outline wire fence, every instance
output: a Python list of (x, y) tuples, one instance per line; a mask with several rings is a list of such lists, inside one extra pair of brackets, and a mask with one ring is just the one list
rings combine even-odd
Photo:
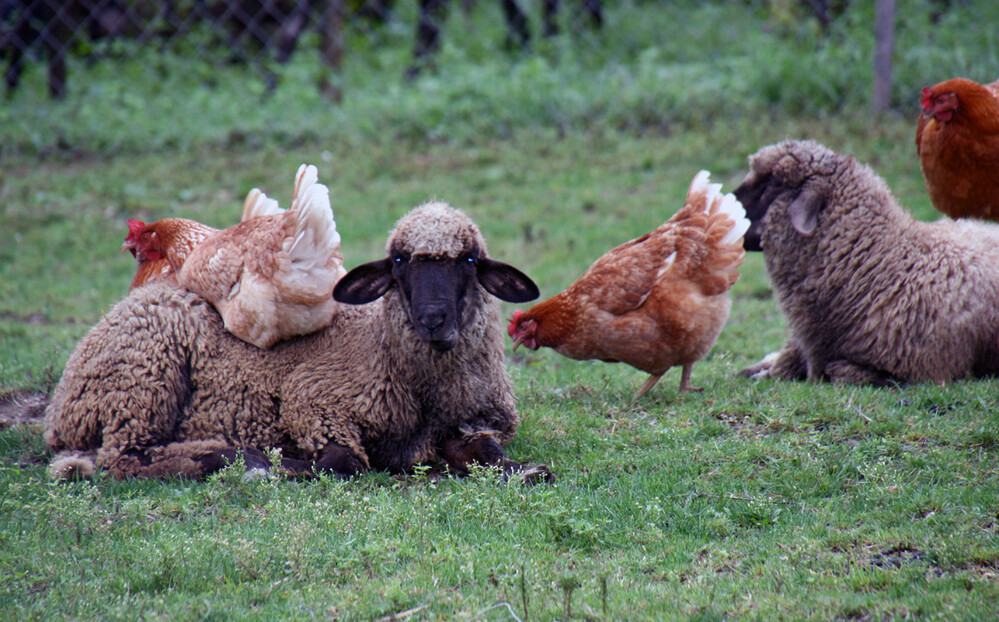
[[(874, 39), (874, 0), (362, 0), (0, 0), (0, 63), (5, 75), (5, 95), (0, 102), (0, 156), (71, 151), (108, 153), (236, 142), (261, 137), (289, 141), (345, 135), (432, 139), (454, 136), (456, 128), (473, 137), (505, 134), (508, 128), (586, 129), (597, 118), (614, 127), (668, 131), (676, 124), (694, 125), (724, 116), (769, 114), (774, 110), (807, 115), (869, 105)], [(958, 74), (987, 79), (997, 65), (995, 29), (978, 27), (999, 20), (999, 3), (962, 0), (911, 0), (890, 21), (898, 26), (894, 77), (883, 80), (887, 104), (915, 106), (913, 95), (921, 86)]]
[[(9, 93), (19, 89), (25, 69), (34, 63), (46, 66), (48, 94), (53, 98), (64, 98), (69, 88), (68, 60), (98, 57), (100, 43), (120, 39), (143, 45), (155, 44), (165, 51), (189, 53), (217, 64), (244, 63), (254, 68), (269, 89), (275, 88), (281, 65), (286, 64), (310, 32), (315, 34), (319, 62), (330, 70), (330, 77), (320, 82), (320, 90), (334, 101), (343, 96), (335, 76), (344, 62), (346, 29), (368, 33), (383, 28), (399, 28), (398, 19), (405, 19), (413, 32), (412, 59), (404, 74), (409, 79), (434, 66), (453, 3), (466, 15), (481, 8), (476, 5), (497, 4), (505, 21), (506, 33), (503, 45), (511, 49), (528, 49), (535, 29), (546, 38), (560, 33), (561, 0), (540, 0), (537, 18), (530, 15), (534, 7), (520, 0), (290, 0), (0, 0), (0, 48), (5, 58), (5, 82)], [(586, 18), (568, 20), (569, 28), (578, 28), (583, 21), (596, 31), (604, 26), (603, 0), (568, 0)]]

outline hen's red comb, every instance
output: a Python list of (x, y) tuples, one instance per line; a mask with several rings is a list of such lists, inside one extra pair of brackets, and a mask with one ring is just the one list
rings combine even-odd
[(146, 226), (146, 223), (137, 219), (131, 218), (127, 220), (127, 225), (129, 229), (129, 233), (128, 238), (137, 237), (143, 230)]
[(922, 107), (924, 111), (928, 111), (932, 104), (933, 94), (933, 90), (929, 87), (924, 87), (921, 92), (921, 97), (920, 102)]
[(508, 334), (511, 338), (514, 337), (514, 332), (515, 332), (519, 317), (525, 313), (520, 310), (515, 310), (509, 321), (508, 327), (507, 328)]

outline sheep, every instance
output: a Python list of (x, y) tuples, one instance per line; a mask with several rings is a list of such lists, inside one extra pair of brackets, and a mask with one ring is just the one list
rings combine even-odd
[(417, 464), (440, 461), (460, 475), (473, 463), (499, 466), (508, 474), (519, 472), (534, 482), (554, 478), (547, 466), (526, 467), (507, 458), (502, 449), (520, 424), (512, 387), (504, 365), (504, 338), (497, 298), (520, 303), (539, 296), (535, 282), (514, 267), (489, 258), (481, 231), (463, 212), (436, 202), (422, 205), (399, 220), (387, 241), (387, 258), (353, 268), (334, 288), (334, 297), (343, 304), (328, 328), (260, 350), (226, 333), (220, 315), (203, 298), (162, 280), (136, 289), (85, 335), (72, 353), (45, 413), (45, 440), (56, 454), (48, 469), (53, 478), (90, 475), (99, 467), (116, 478), (204, 477), (242, 455), (248, 469), (269, 469), (268, 449), (281, 449), (281, 469), (296, 476), (326, 471), (344, 477), (374, 469), (402, 472)]
[(746, 208), (751, 225), (745, 237), (746, 250), (762, 250), (777, 301), (787, 319), (789, 336), (781, 351), (740, 372), (746, 376), (883, 385), (896, 383), (949, 382), (964, 378), (993, 376), (999, 373), (999, 247), (994, 243), (999, 229), (986, 223), (918, 222), (899, 206), (885, 183), (868, 167), (812, 141), (787, 141), (762, 148), (750, 158), (750, 172), (734, 194)]

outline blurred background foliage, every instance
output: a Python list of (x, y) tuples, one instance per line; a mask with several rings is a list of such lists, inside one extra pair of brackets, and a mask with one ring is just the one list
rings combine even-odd
[[(776, 117), (871, 113), (875, 0), (721, 0), (710, 2), (651, 0), (563, 0), (553, 20), (558, 32), (543, 37), (546, 0), (516, 0), (530, 39), (519, 38), (504, 12), (513, 0), (214, 0), (2, 0), (5, 27), (1, 38), (8, 81), (6, 99), (0, 105), (0, 156), (63, 152), (108, 154), (213, 145), (295, 144), (304, 140), (471, 142), (544, 128), (558, 133), (603, 130), (668, 133), (675, 129), (708, 127), (719, 118), (767, 121)], [(897, 9), (892, 105), (900, 114), (915, 115), (919, 88), (957, 75), (988, 82), (999, 76), (999, 30), (985, 25), (999, 23), (999, 3), (982, 0), (908, 0)], [(66, 57), (65, 81), (52, 86), (49, 45)], [(26, 49), (18, 86), (9, 85), (16, 49)], [(50, 18), (27, 5), (50, 2), (62, 7)], [(39, 35), (17, 30), (27, 14)], [(427, 51), (426, 20), (438, 28)], [(53, 20), (68, 28), (60, 32), (46, 26)], [(601, 9), (599, 24), (593, 18), (594, 3)]]

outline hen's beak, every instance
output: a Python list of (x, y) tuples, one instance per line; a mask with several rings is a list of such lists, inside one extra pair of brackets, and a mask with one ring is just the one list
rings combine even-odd
[(122, 244), (121, 251), (123, 252), (127, 251), (132, 253), (133, 256), (136, 256), (136, 246), (134, 242), (127, 241)]
[(516, 351), (518, 347), (522, 344), (523, 340), (523, 336), (520, 336), (513, 339), (513, 351)]

